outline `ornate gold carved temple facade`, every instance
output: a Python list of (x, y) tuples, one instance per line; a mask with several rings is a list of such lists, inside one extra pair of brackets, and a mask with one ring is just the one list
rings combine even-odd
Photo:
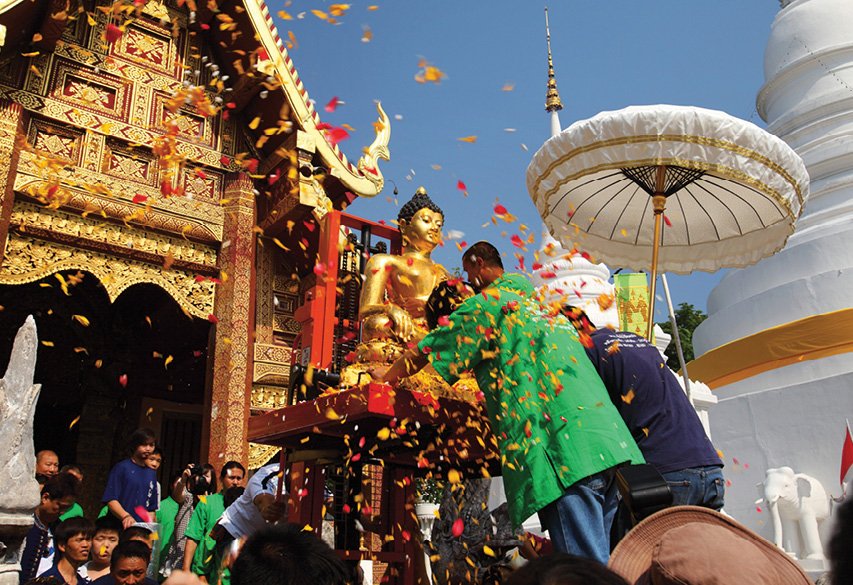
[[(355, 165), (347, 160), (322, 125), (263, 3), (256, 0), (167, 1), (5, 0), (0, 1), (0, 21), (5, 33), (0, 59), (0, 331), (4, 360), (15, 331), (28, 313), (35, 313), (41, 341), (37, 379), (44, 386), (36, 418), (36, 448), (59, 449), (62, 462), (85, 462), (92, 485), (100, 485), (129, 430), (144, 423), (154, 427), (167, 444), (166, 471), (197, 457), (218, 466), (228, 459), (250, 460), (247, 431), (249, 413), (286, 404), (293, 342), (299, 338), (305, 359), (320, 367), (330, 366), (340, 281), (314, 269), (318, 260), (340, 245), (343, 226), (358, 227), (341, 210), (359, 196), (375, 196), (384, 186), (377, 158), (388, 158), (389, 123), (380, 106), (377, 138)], [(258, 447), (251, 463), (261, 464), (272, 454)]]

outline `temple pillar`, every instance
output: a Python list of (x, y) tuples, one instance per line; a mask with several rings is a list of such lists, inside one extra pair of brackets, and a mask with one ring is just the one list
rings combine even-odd
[(18, 164), (19, 154), (19, 149), (14, 147), (18, 136), (23, 136), (24, 109), (21, 104), (3, 99), (0, 103), (0, 264), (4, 260), (6, 243), (10, 219), (14, 202), (14, 182)]
[(208, 461), (217, 467), (232, 459), (246, 464), (248, 460), (248, 423), (252, 382), (252, 355), (255, 308), (255, 233), (256, 217), (253, 184), (249, 176), (242, 172), (228, 177), (225, 190), (225, 216), (222, 245), (219, 256), (219, 263), (222, 273), (222, 283), (217, 286), (214, 315), (211, 319), (215, 324), (212, 389), (210, 388)]

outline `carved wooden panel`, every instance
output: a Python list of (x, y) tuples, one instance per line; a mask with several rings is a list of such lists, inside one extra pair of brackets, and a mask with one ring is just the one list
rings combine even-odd
[(156, 159), (149, 149), (135, 148), (122, 141), (111, 139), (107, 139), (101, 168), (101, 172), (122, 179), (130, 180), (152, 186), (158, 185), (158, 164)]
[(66, 161), (70, 164), (79, 164), (81, 158), (83, 135), (83, 131), (76, 128), (56, 124), (36, 117), (32, 117), (29, 124), (27, 139), (30, 145), (42, 153)]
[(48, 93), (50, 97), (91, 112), (119, 120), (126, 120), (130, 103), (131, 85), (119, 77), (102, 72), (96, 72), (66, 60), (57, 58), (54, 62), (51, 70)]

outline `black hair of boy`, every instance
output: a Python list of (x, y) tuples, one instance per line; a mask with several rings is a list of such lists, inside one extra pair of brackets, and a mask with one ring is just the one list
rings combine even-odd
[(112, 514), (107, 514), (95, 520), (94, 527), (94, 531), (93, 535), (99, 532), (115, 531), (119, 536), (123, 533), (123, 527), (121, 521)]
[(53, 500), (64, 498), (68, 496), (77, 496), (78, 482), (77, 478), (67, 472), (61, 473), (48, 479), (45, 483), (41, 490), (41, 495), (46, 495)]
[(132, 525), (120, 533), (120, 539), (119, 544), (129, 542), (135, 539), (143, 539), (149, 544), (147, 545), (150, 553), (151, 546), (150, 541), (152, 531), (142, 526), (136, 525)]
[(350, 571), (347, 566), (328, 545), (312, 532), (303, 531), (301, 527), (293, 524), (275, 526), (261, 530), (248, 539), (231, 569), (231, 585), (240, 585), (345, 585), (351, 582)]
[(69, 539), (82, 534), (89, 540), (93, 537), (95, 530), (94, 524), (88, 519), (81, 517), (73, 517), (60, 522), (54, 529), (54, 540), (56, 545), (65, 545)]
[(128, 440), (128, 449), (132, 455), (139, 446), (154, 443), (155, 441), (155, 435), (154, 431), (148, 428), (139, 428), (132, 433)]

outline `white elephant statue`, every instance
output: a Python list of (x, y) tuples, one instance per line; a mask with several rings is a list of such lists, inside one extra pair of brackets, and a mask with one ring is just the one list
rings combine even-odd
[[(830, 515), (829, 499), (825, 490), (819, 481), (808, 475), (796, 473), (789, 467), (781, 467), (767, 470), (763, 486), (764, 501), (769, 509), (773, 523), (775, 544), (787, 552), (795, 554), (801, 559), (825, 560), (818, 530), (818, 524)], [(803, 547), (796, 546), (798, 533)]]

